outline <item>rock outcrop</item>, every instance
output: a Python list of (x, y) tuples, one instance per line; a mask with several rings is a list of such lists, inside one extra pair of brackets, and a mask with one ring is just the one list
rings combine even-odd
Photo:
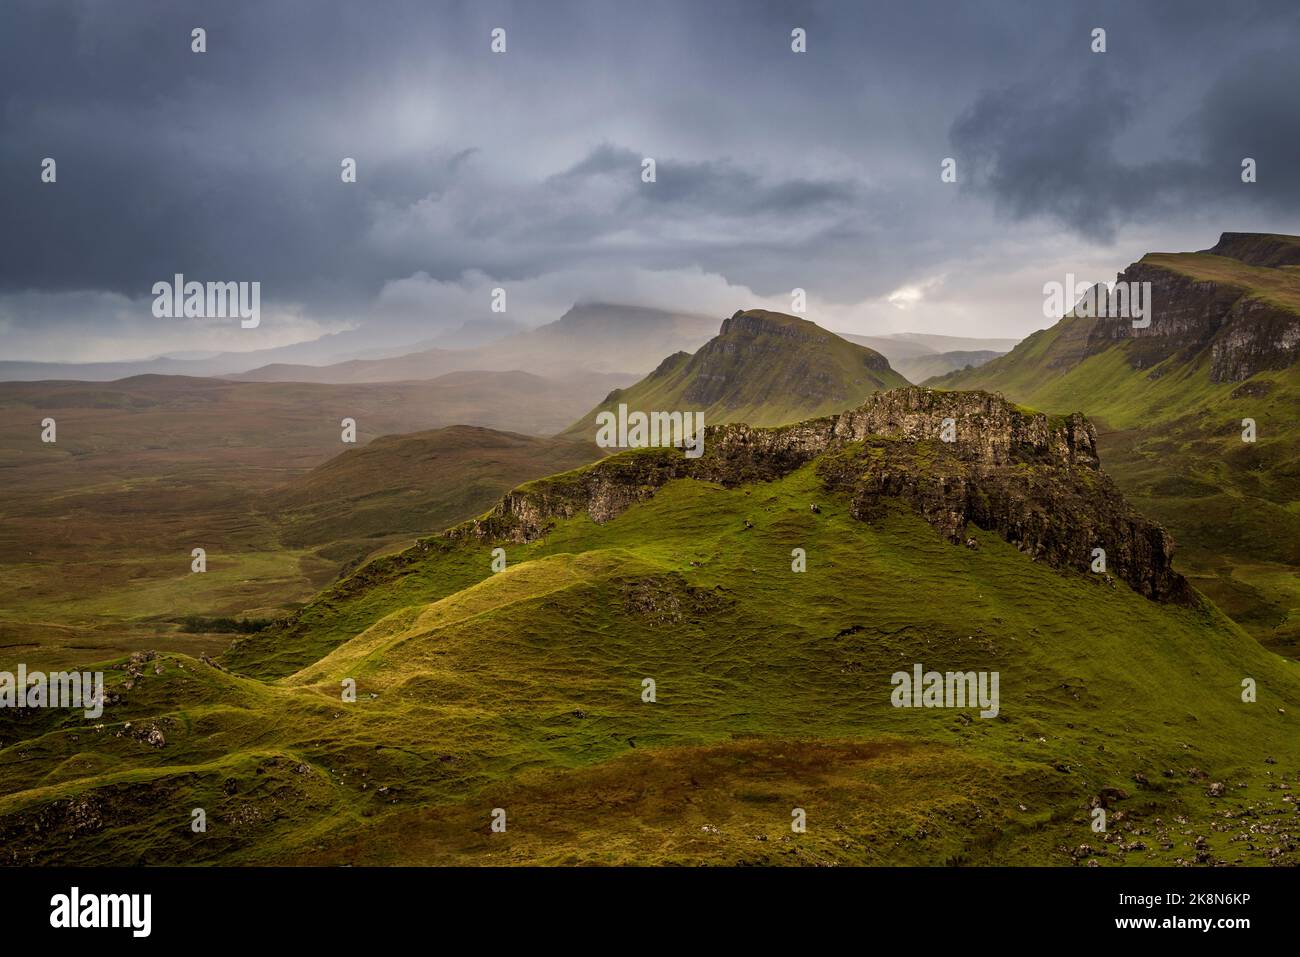
[(661, 448), (626, 451), (579, 470), (527, 484), (511, 492), (486, 516), (447, 532), (448, 536), (524, 542), (543, 536), (551, 520), (585, 514), (598, 523), (607, 522), (674, 479), (691, 478), (732, 486), (776, 479), (814, 461), (825, 487), (848, 496), (853, 516), (867, 522), (881, 514), (888, 499), (904, 502), (953, 543), (964, 542), (970, 525), (998, 534), (1033, 557), (1058, 567), (1089, 571), (1097, 548), (1105, 550), (1107, 572), (1153, 600), (1192, 602), (1194, 593), (1172, 566), (1173, 541), (1163, 528), (1136, 515), (1100, 468), (1094, 427), (1081, 414), (1053, 418), (1017, 407), (986, 392), (944, 392), (912, 387), (880, 393), (846, 412), (775, 429), (729, 425), (707, 428), (704, 455), (692, 461), (677, 449)]

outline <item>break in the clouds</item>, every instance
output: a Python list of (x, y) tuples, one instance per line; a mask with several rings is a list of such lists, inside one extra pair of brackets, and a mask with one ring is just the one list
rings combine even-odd
[[(1041, 283), (1069, 271), (1104, 279), (1148, 249), (1204, 249), (1224, 230), (1296, 231), (1300, 15), (1291, 2), (1046, 4), (1029, 2), (871, 4), (659, 3), (234, 2), (225, 4), (12, 0), (0, 8), (0, 344), (5, 358), (98, 359), (198, 350), (267, 348), (357, 324), (406, 330), (411, 340), (488, 315), (491, 287), (509, 288), (511, 318), (534, 323), (556, 318), (570, 302), (603, 298), (724, 314), (753, 304), (787, 309), (792, 287), (808, 290), (810, 318), (847, 331), (915, 330), (970, 335), (1022, 335), (1042, 324)], [(177, 272), (201, 280), (261, 281), (264, 319), (255, 331), (151, 316), (149, 289)], [(940, 161), (957, 159), (958, 183), (940, 182)], [(208, 52), (191, 53), (190, 30), (206, 28)], [(490, 52), (492, 28), (507, 29), (507, 53)], [(1241, 183), (1240, 161), (1257, 160), (1258, 183)], [(57, 183), (39, 181), (45, 156), (58, 161)], [(356, 158), (357, 183), (340, 181), (342, 158)], [(807, 53), (790, 51), (792, 28), (807, 30)], [(1090, 51), (1093, 28), (1107, 30), (1107, 53)], [(642, 182), (643, 159), (655, 159), (656, 182)]]

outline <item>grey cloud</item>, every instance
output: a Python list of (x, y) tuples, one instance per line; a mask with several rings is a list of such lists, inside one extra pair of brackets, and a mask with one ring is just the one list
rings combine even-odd
[[(1015, 219), (1045, 215), (1096, 241), (1110, 242), (1122, 225), (1185, 215), (1189, 209), (1227, 216), (1238, 210), (1267, 208), (1274, 214), (1294, 215), (1300, 211), (1300, 179), (1293, 159), (1300, 154), (1300, 129), (1286, 119), (1300, 114), (1300, 62), (1291, 51), (1268, 50), (1229, 66), (1181, 121), (1152, 114), (1099, 63), (1070, 85), (1022, 83), (984, 93), (952, 126), (950, 137), (955, 151), (966, 163), (978, 188), (985, 190)], [(1171, 127), (1163, 156), (1145, 157), (1151, 136), (1145, 124)], [(1255, 159), (1261, 171), (1259, 181), (1243, 188), (1240, 165), (1246, 156)]]
[[(1238, 9), (1207, 1), (1060, 5), (1010, 0), (965, 5), (935, 0), (896, 5), (666, 0), (650, 9), (635, 3), (278, 0), (274, 2), (9, 0), (0, 9), (0, 298), (8, 300), (0, 343), (22, 338), (25, 328), (60, 321), (22, 296), (90, 291), (136, 298), (173, 271), (204, 278), (261, 279), (266, 301), (302, 305), (305, 316), (327, 322), (363, 314), (387, 283), (420, 273), (450, 283), (471, 272), (518, 283), (555, 273), (592, 278), (604, 271), (697, 269), (770, 296), (799, 284), (836, 303), (855, 303), (945, 271), (956, 290), (965, 271), (1017, 256), (1062, 224), (1093, 242), (1122, 244), (1135, 224), (1155, 225), (1174, 242), (1203, 245), (1210, 218), (1233, 228), (1281, 227), (1296, 208), (1297, 11), (1283, 0), (1258, 0)], [(938, 183), (938, 159), (955, 152), (970, 175), (953, 191)], [(1260, 183), (1248, 193), (1234, 180), (1241, 153), (1260, 159)], [(1089, 28), (1107, 24), (1111, 50), (1100, 63), (1085, 50)], [(507, 26), (511, 52), (496, 58), (487, 49), (489, 29)], [(58, 186), (38, 182), (43, 156), (59, 160)], [(209, 53), (189, 53), (189, 29), (208, 28)], [(789, 53), (791, 27), (808, 29), (809, 53)], [(358, 184), (339, 183), (341, 157), (358, 159)], [(640, 183), (642, 156), (658, 160), (658, 183)]]

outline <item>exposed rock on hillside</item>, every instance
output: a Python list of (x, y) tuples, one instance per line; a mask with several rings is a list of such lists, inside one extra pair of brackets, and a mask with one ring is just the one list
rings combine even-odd
[[(968, 524), (997, 533), (1031, 555), (1055, 566), (1088, 571), (1096, 547), (1106, 551), (1107, 570), (1147, 597), (1164, 601), (1191, 601), (1193, 592), (1171, 565), (1173, 542), (1163, 528), (1136, 515), (1098, 464), (1095, 429), (1082, 415), (1053, 418), (1016, 407), (995, 395), (906, 388), (879, 393), (851, 411), (776, 429), (731, 425), (707, 428), (704, 456), (691, 461), (677, 449), (645, 449), (623, 453), (582, 469), (528, 484), (511, 492), (487, 515), (446, 534), (527, 542), (544, 534), (550, 520), (584, 514), (601, 524), (675, 479), (691, 478), (731, 485), (775, 479), (815, 460), (826, 488), (849, 495), (854, 517), (867, 521), (880, 514), (886, 499), (902, 500), (954, 543), (964, 541)], [(955, 429), (952, 443), (939, 438), (948, 418)]]
[(1293, 237), (1252, 234), (1224, 233), (1215, 248), (1197, 254), (1151, 254), (1119, 273), (1118, 282), (1151, 283), (1149, 327), (1134, 328), (1131, 318), (1076, 319), (1068, 335), (1049, 361), (1052, 366), (1068, 368), (1122, 340), (1135, 341), (1127, 356), (1133, 368), (1149, 368), (1176, 354), (1186, 361), (1208, 348), (1212, 382), (1242, 381), (1259, 372), (1285, 368), (1300, 358), (1300, 277), (1293, 268), (1300, 263), (1300, 243)]

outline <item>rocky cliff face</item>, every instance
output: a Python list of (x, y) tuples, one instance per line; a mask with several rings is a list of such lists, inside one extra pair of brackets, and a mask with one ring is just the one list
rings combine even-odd
[[(1300, 313), (1293, 307), (1300, 298), (1300, 275), (1290, 268), (1300, 263), (1300, 242), (1294, 237), (1225, 233), (1215, 247), (1203, 253), (1148, 257), (1128, 267), (1117, 277), (1120, 282), (1151, 282), (1151, 322), (1147, 328), (1134, 328), (1130, 318), (1076, 320), (1070, 331), (1077, 347), (1057, 357), (1058, 364), (1071, 365), (1122, 340), (1134, 340), (1128, 354), (1133, 368), (1150, 368), (1176, 354), (1188, 361), (1207, 349), (1213, 382), (1241, 381), (1259, 372), (1286, 368), (1300, 358)], [(1210, 256), (1224, 257), (1216, 263)]]
[[(1000, 397), (981, 392), (946, 392), (906, 387), (874, 395), (861, 406), (841, 414), (770, 430), (733, 424), (706, 429), (705, 455), (692, 461), (676, 449), (645, 449), (622, 453), (575, 472), (532, 483), (510, 492), (487, 516), (446, 533), (495, 540), (528, 541), (543, 535), (552, 520), (585, 514), (598, 523), (606, 522), (676, 478), (694, 478), (730, 486), (772, 480), (814, 461), (826, 489), (848, 496), (853, 517), (869, 522), (882, 513), (889, 499), (904, 503), (955, 544), (967, 542), (970, 526), (998, 534), (1030, 555), (1058, 567), (1089, 571), (1095, 547), (1105, 549), (1108, 572), (1154, 600), (1190, 602), (1194, 593), (1171, 566), (1173, 541), (1162, 528), (1135, 515), (1098, 463), (1095, 430), (1081, 414), (1058, 419), (1018, 409)], [(952, 442), (941, 440), (948, 419)]]

